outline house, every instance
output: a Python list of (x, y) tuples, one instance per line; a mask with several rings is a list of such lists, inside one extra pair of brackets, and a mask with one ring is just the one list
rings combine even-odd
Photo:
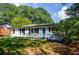
[(9, 36), (14, 37), (34, 37), (45, 38), (47, 34), (52, 33), (53, 25), (54, 24), (29, 24), (31, 25), (26, 25), (22, 26), (19, 28), (13, 28), (11, 31), (11, 35)]
[(3, 23), (5, 24), (1, 24), (0, 27), (0, 36), (4, 36), (17, 37), (35, 37), (39, 38), (37, 37), (41, 38), (45, 38), (47, 34), (48, 35), (50, 33), (52, 33), (53, 25), (55, 24), (33, 24), (21, 26), (20, 28), (16, 28), (12, 26), (12, 25), (8, 23)]
[(54, 24), (33, 24), (21, 26), (20, 28), (16, 28), (11, 25), (12, 24), (4, 23), (6, 24), (1, 24), (0, 27), (0, 36), (4, 36), (17, 37), (26, 37), (39, 38), (47, 38), (49, 40), (54, 40), (61, 41), (62, 39), (62, 37), (61, 37), (57, 35), (56, 36), (54, 32), (53, 34), (53, 30)]

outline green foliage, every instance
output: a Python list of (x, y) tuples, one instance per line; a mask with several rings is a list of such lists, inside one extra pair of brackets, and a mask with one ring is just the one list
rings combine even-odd
[(50, 17), (50, 15), (44, 8), (38, 7), (40, 8), (33, 9), (37, 12), (40, 12), (49, 17)]
[(33, 24), (34, 23), (38, 23), (36, 24), (41, 23), (53, 23), (53, 21), (49, 13), (44, 9), (39, 7), (40, 8), (34, 8), (34, 9), (31, 7), (27, 7), (29, 6), (22, 5), (18, 7), (12, 4), (4, 3), (6, 4), (2, 3), (0, 5), (0, 23), (4, 23), (7, 22), (11, 23), (12, 18), (13, 20), (18, 14), (18, 16), (22, 16), (27, 18), (31, 20)]
[(62, 38), (63, 36), (63, 39), (64, 43), (68, 43), (73, 40), (78, 39), (79, 39), (79, 17), (73, 18), (75, 17), (71, 18), (68, 18), (55, 25), (55, 30)]
[(35, 23), (33, 24), (38, 23), (36, 24), (40, 23), (38, 24), (43, 23), (53, 23), (53, 21), (50, 15), (45, 9), (41, 8), (36, 8), (34, 9), (30, 7), (26, 6), (19, 6), (18, 10), (19, 9), (18, 15), (19, 14), (20, 14), (26, 17), (32, 21), (32, 23)]
[(7, 54), (12, 55), (18, 54), (16, 55), (20, 54), (23, 54), (23, 50), (24, 48), (33, 47), (39, 47), (44, 44), (48, 44), (49, 42), (45, 40), (34, 40), (26, 38), (23, 38), (19, 37), (21, 38), (16, 37), (14, 38), (0, 38), (0, 54), (3, 55), (1, 54), (5, 55), (5, 54), (9, 55)]
[(42, 13), (38, 12), (35, 13), (30, 16), (31, 21), (34, 23), (40, 24), (41, 23), (54, 23), (51, 21), (53, 20), (47, 17), (47, 16)]
[(0, 23), (9, 22), (10, 24), (10, 21), (15, 15), (17, 11), (17, 9), (15, 5), (6, 3), (1, 3), (0, 6)]
[(31, 15), (31, 19), (33, 23), (53, 23), (53, 19), (52, 21), (50, 14), (44, 9), (39, 7), (39, 8), (34, 9), (34, 13)]
[(21, 26), (31, 24), (32, 22), (27, 18), (21, 16), (17, 16), (11, 20), (11, 24), (17, 28)]
[(67, 8), (66, 12), (68, 16), (69, 14), (70, 18), (65, 19), (61, 21), (61, 22), (56, 24), (54, 29), (56, 33), (60, 35), (62, 38), (63, 36), (63, 42), (67, 44), (71, 42), (70, 41), (74, 40), (79, 39), (79, 4), (72, 4), (72, 5), (68, 10)]
[(68, 9), (66, 10), (67, 14), (68, 15), (72, 17), (76, 17), (79, 16), (79, 3), (76, 3), (72, 4), (72, 6)]
[[(78, 39), (79, 39), (79, 4), (77, 3), (76, 3), (72, 4), (72, 6), (68, 9), (66, 11), (68, 16), (69, 14), (71, 17), (72, 18), (68, 19), (71, 23), (71, 27), (73, 27), (71, 31), (72, 31), (73, 34), (70, 36), (75, 39), (75, 38)], [(70, 21), (70, 19), (71, 19), (71, 20)], [(72, 25), (72, 23), (73, 23), (73, 24)]]

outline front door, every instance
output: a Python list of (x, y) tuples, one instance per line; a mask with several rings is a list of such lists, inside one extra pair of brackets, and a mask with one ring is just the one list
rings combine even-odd
[(45, 28), (43, 28), (42, 31), (43, 39), (45, 36)]

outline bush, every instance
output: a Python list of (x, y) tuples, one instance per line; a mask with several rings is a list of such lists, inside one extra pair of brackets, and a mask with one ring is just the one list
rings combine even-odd
[[(16, 37), (12, 38), (0, 38), (0, 54), (22, 54), (22, 52), (23, 48), (32, 47), (38, 47), (42, 45), (43, 44), (48, 43), (48, 41), (44, 40), (34, 40), (26, 38), (21, 38)], [(20, 51), (19, 52), (19, 50), (20, 50)]]

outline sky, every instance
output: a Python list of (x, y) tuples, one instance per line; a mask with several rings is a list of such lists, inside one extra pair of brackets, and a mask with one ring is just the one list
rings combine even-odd
[(51, 16), (51, 17), (55, 23), (57, 23), (64, 19), (70, 17), (65, 14), (65, 9), (66, 11), (69, 7), (70, 9), (70, 6), (73, 4), (68, 3), (63, 5), (59, 3), (23, 3), (25, 4), (21, 3), (22, 4), (18, 3), (14, 5), (17, 5), (15, 6), (25, 5), (30, 6), (34, 8), (42, 7), (43, 8), (48, 11), (48, 12)]

